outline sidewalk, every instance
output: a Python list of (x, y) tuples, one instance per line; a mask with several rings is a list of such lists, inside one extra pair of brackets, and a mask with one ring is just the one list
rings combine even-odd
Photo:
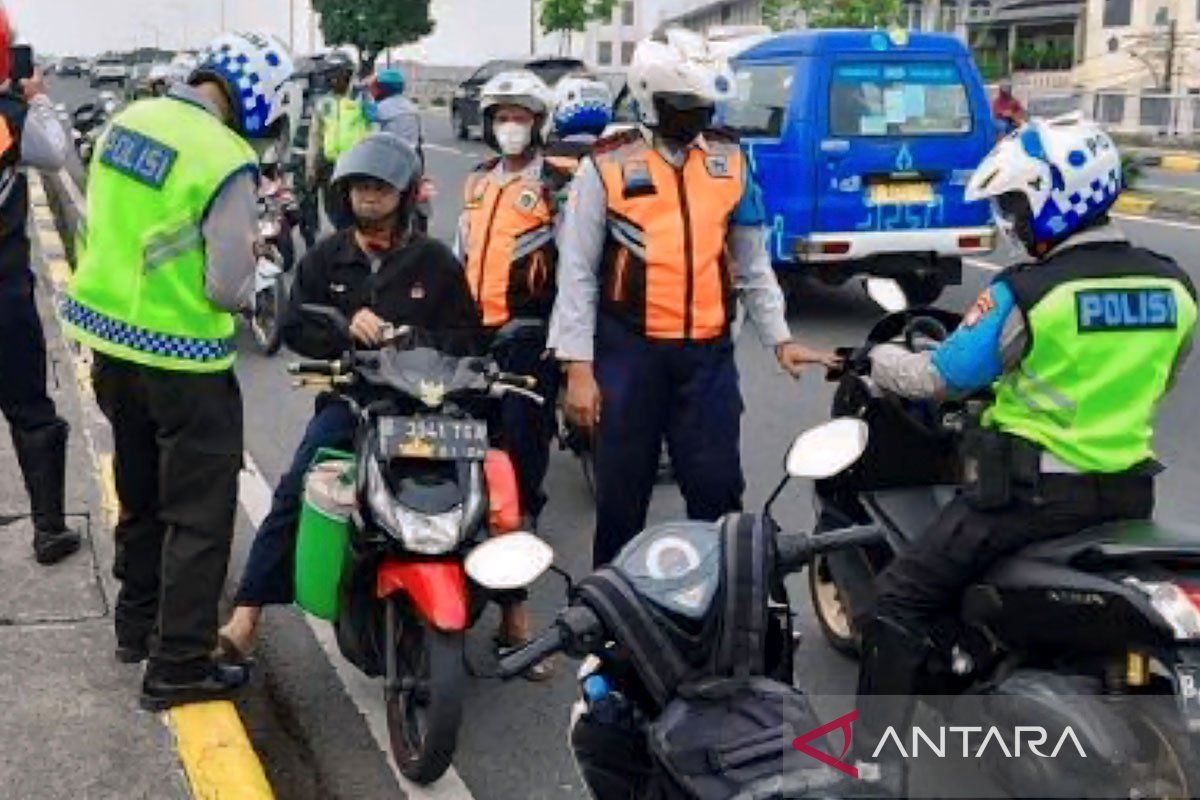
[(230, 703), (209, 703), (178, 709), (162, 716), (137, 709), (142, 667), (122, 665), (115, 661), (112, 610), (117, 587), (111, 576), (115, 506), (110, 477), (103, 476), (108, 433), (86, 383), (86, 362), (63, 342), (52, 303), (69, 273), (39, 179), (31, 175), (33, 206), (31, 225), (39, 307), (46, 330), (51, 393), (72, 430), (69, 448), (67, 510), (86, 537), (83, 550), (58, 565), (43, 568), (33, 561), (28, 503), (8, 433), (0, 434), (0, 709), (0, 798), (15, 800), (199, 800), (269, 798), (270, 791)]

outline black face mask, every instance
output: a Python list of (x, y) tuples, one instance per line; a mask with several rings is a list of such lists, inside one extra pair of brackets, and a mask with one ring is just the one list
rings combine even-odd
[(702, 107), (694, 109), (681, 110), (662, 102), (655, 104), (658, 115), (658, 133), (669, 142), (682, 146), (689, 145), (710, 126), (714, 111), (713, 107)]

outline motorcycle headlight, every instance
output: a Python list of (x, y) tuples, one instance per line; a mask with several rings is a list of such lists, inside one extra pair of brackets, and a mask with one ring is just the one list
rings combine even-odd
[(1169, 582), (1142, 581), (1134, 577), (1127, 577), (1124, 582), (1146, 594), (1152, 607), (1173, 631), (1177, 640), (1200, 640), (1200, 587), (1184, 586)]
[(428, 514), (414, 511), (397, 502), (387, 487), (377, 460), (371, 458), (368, 469), (368, 501), (375, 519), (388, 534), (401, 542), (406, 549), (422, 555), (442, 555), (451, 551), (460, 543), (462, 534), (463, 510), (461, 506), (440, 514)]

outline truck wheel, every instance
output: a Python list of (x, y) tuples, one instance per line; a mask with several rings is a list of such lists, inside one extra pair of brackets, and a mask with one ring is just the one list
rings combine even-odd
[(945, 287), (945, 280), (942, 275), (933, 274), (901, 275), (897, 280), (904, 292), (910, 304), (914, 306), (927, 306), (933, 304), (941, 295)]

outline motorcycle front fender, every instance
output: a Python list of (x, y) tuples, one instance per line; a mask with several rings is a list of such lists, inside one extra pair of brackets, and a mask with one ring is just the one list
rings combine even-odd
[(465, 569), (461, 562), (452, 560), (426, 561), (409, 561), (385, 560), (376, 571), (376, 596), (380, 601), (401, 592), (408, 597), (416, 614), (429, 625), (444, 632), (463, 631), (468, 627), (469, 613), (469, 601)]

